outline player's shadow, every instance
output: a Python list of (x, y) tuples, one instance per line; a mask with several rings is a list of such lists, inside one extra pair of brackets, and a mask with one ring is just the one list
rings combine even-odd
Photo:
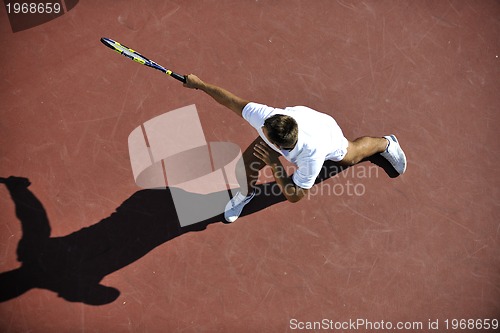
[[(117, 289), (100, 284), (101, 280), (107, 275), (124, 267), (139, 259), (158, 246), (185, 233), (204, 230), (211, 224), (224, 221), (222, 214), (189, 226), (181, 227), (176, 212), (170, 189), (161, 189), (141, 190), (136, 192), (119, 206), (113, 214), (92, 225), (62, 237), (50, 237), (51, 230), (49, 221), (43, 205), (28, 188), (30, 184), (27, 178), (10, 177), (0, 179), (7, 187), (15, 205), (16, 215), (22, 226), (22, 237), (18, 245), (17, 254), (21, 267), (0, 274), (0, 302), (6, 301), (21, 295), (32, 288), (39, 288), (51, 290), (67, 301), (80, 302), (92, 305), (100, 305), (112, 302), (121, 294)], [(280, 193), (270, 196), (264, 195), (272, 184), (266, 184), (259, 187), (262, 194), (253, 199), (253, 205), (248, 207), (242, 215), (246, 215), (285, 200)], [(196, 202), (198, 194), (185, 194), (185, 199), (190, 197)]]
[[(201, 231), (211, 224), (224, 221), (222, 214), (189, 226), (181, 227), (176, 212), (170, 189), (141, 190), (136, 192), (119, 206), (113, 214), (90, 226), (61, 237), (50, 237), (51, 230), (49, 221), (43, 205), (28, 188), (30, 184), (26, 178), (9, 177), (0, 179), (7, 187), (15, 205), (16, 215), (21, 223), (23, 235), (18, 245), (17, 254), (21, 267), (0, 274), (0, 303), (21, 295), (32, 288), (39, 288), (51, 290), (66, 300), (94, 305), (106, 304), (115, 301), (120, 293), (117, 289), (99, 284), (104, 277), (136, 261), (158, 246), (174, 238), (189, 232)], [(276, 183), (272, 182), (259, 185), (254, 199), (245, 207), (242, 216), (249, 215), (285, 200)], [(333, 162), (326, 162), (324, 170), (319, 176), (317, 182), (325, 181), (346, 169)], [(194, 203), (200, 194), (187, 193), (185, 197), (192, 196)]]

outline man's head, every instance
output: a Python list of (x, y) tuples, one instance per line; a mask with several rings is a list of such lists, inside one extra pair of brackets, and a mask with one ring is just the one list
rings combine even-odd
[(276, 114), (266, 119), (264, 123), (263, 130), (265, 134), (270, 141), (277, 146), (282, 149), (292, 149), (295, 145), (297, 141), (298, 137), (298, 124), (292, 117), (285, 115), (280, 114)]

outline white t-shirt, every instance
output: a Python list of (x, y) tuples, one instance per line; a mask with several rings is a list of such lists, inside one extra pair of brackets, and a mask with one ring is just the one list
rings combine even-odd
[[(246, 105), (242, 112), (243, 118), (249, 122), (257, 131), (262, 139), (272, 148), (281, 154), (289, 161), (293, 163), (298, 167), (292, 178), (294, 184), (307, 190), (313, 186), (325, 160), (341, 161), (347, 152), (348, 142), (335, 120), (330, 116), (307, 107), (303, 106), (288, 107), (284, 109), (279, 109), (256, 103), (251, 102)], [(298, 140), (293, 150), (289, 151), (279, 149), (268, 141), (262, 130), (265, 120), (276, 114), (281, 114), (290, 116), (295, 119), (298, 125)]]

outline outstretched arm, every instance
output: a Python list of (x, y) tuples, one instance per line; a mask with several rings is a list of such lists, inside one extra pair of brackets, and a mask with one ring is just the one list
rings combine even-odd
[(200, 79), (194, 74), (186, 75), (186, 82), (184, 85), (185, 87), (193, 89), (199, 89), (203, 91), (210, 96), (220, 104), (228, 108), (234, 112), (241, 117), (243, 108), (249, 103), (249, 101), (241, 98), (226, 90), (220, 87), (205, 82)]

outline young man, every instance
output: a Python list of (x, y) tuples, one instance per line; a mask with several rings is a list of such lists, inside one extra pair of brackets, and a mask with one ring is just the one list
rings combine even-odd
[[(254, 197), (259, 171), (266, 165), (271, 168), (277, 184), (288, 201), (297, 202), (307, 195), (309, 189), (313, 186), (325, 160), (331, 160), (346, 166), (351, 166), (366, 158), (378, 153), (388, 160), (400, 175), (406, 171), (406, 157), (395, 136), (391, 135), (380, 137), (361, 137), (353, 141), (347, 140), (335, 120), (330, 116), (304, 106), (288, 107), (284, 109), (279, 109), (256, 103), (243, 99), (220, 87), (204, 82), (195, 75), (191, 74), (186, 77), (187, 81), (184, 87), (202, 90), (222, 105), (228, 108), (249, 122), (259, 132), (259, 137), (247, 148), (243, 154), (246, 175), (240, 182), (246, 182), (245, 193), (238, 192), (225, 207), (225, 219), (229, 222), (234, 222), (240, 215), (244, 206)], [(291, 176), (287, 175), (279, 159), (280, 154), (297, 166), (296, 172)]]

